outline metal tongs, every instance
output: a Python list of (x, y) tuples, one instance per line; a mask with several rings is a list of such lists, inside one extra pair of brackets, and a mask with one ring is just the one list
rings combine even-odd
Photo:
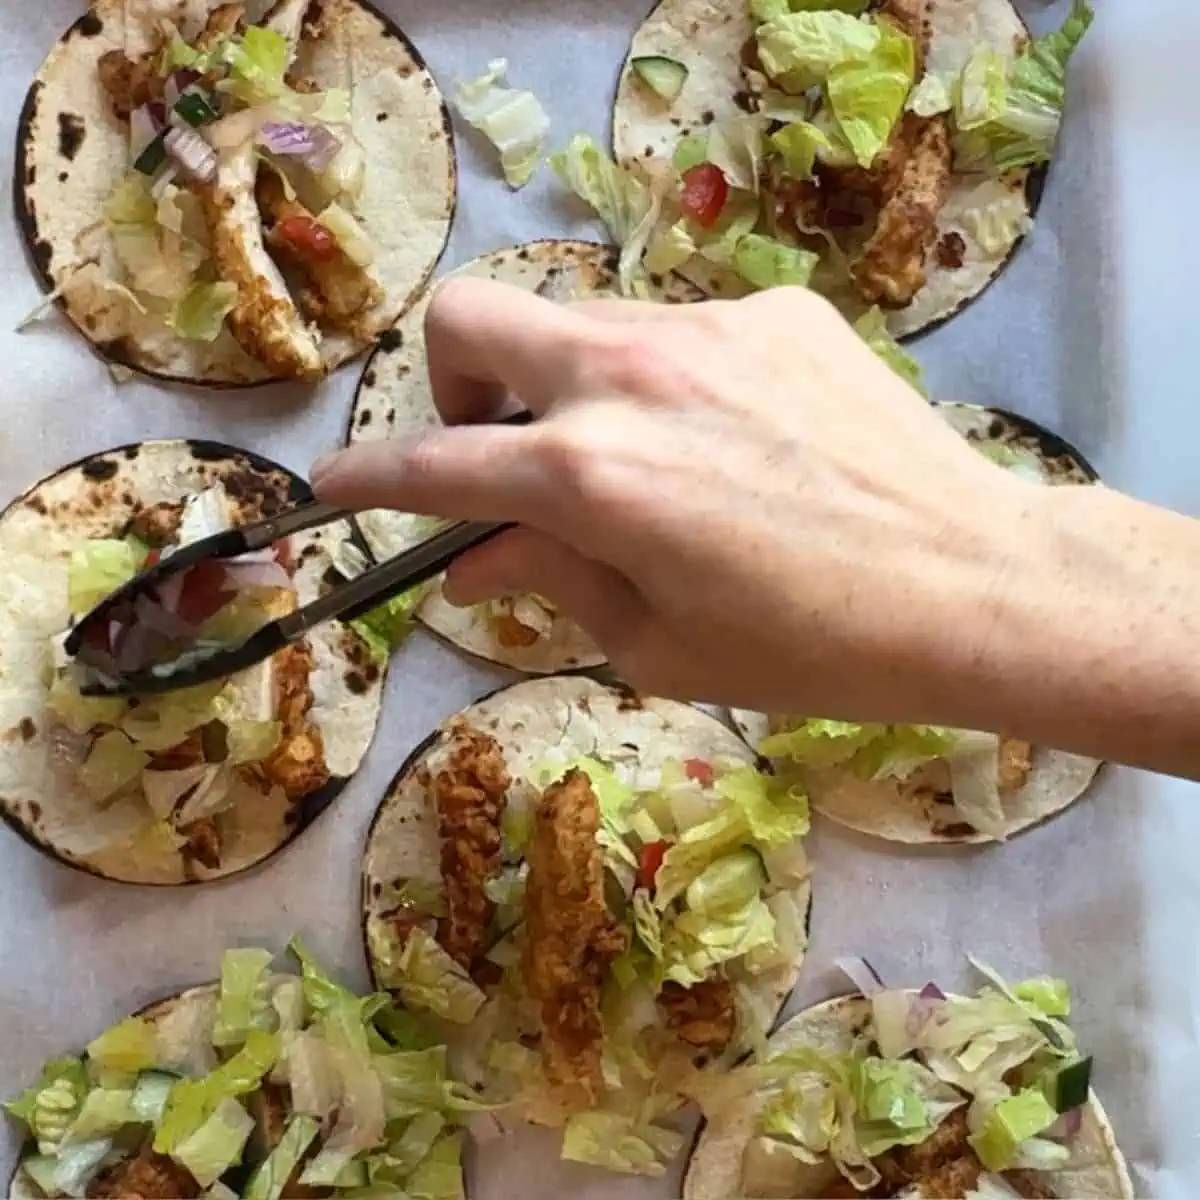
[[(171, 661), (114, 674), (111, 662), (98, 662), (90, 639), (100, 625), (134, 625), (139, 596), (155, 597), (164, 581), (204, 561), (231, 559), (265, 549), (294, 534), (352, 518), (353, 512), (312, 501), (267, 520), (234, 528), (182, 547), (141, 572), (99, 603), (77, 622), (64, 642), (65, 653), (88, 669), (88, 678), (80, 683), (81, 694), (92, 696), (124, 696), (161, 694), (218, 680), (255, 666), (308, 634), (315, 627), (334, 619), (347, 622), (362, 616), (392, 598), (441, 574), (457, 557), (511, 527), (511, 523), (461, 522), (449, 526), (431, 537), (283, 617), (265, 624), (238, 645), (185, 648)], [(526, 424), (532, 416), (523, 412), (503, 419), (504, 424)], [(101, 640), (108, 642), (107, 628)]]

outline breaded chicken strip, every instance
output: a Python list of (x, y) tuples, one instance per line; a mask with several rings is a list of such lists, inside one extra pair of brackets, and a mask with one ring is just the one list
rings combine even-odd
[(713, 978), (687, 988), (674, 982), (666, 982), (656, 1001), (666, 1016), (668, 1027), (685, 1043), (713, 1054), (719, 1054), (728, 1046), (734, 1035), (736, 1024), (736, 1010), (733, 986), (727, 979)]
[(269, 781), (281, 787), (290, 799), (298, 800), (318, 790), (330, 780), (330, 773), (325, 761), (321, 730), (311, 720), (309, 715), (313, 702), (311, 675), (315, 667), (312, 651), (306, 643), (288, 645), (273, 657), (270, 664), (273, 678), (275, 714), (282, 727), (280, 743), (262, 766)]
[(228, 318), (230, 328), (243, 349), (275, 375), (298, 379), (318, 379), (323, 373), (323, 364), (314, 333), (300, 315), (280, 272), (265, 246), (260, 215), (255, 198), (258, 158), (254, 139), (249, 140), (220, 156), (217, 177), (211, 184), (196, 187), (205, 217), (218, 278), (238, 286), (238, 299)]
[(448, 911), (445, 919), (439, 922), (438, 941), (452, 958), (470, 972), (484, 952), (494, 906), (485, 893), (485, 882), (499, 871), (503, 864), (501, 824), (510, 781), (502, 750), (494, 738), (460, 723), (454, 727), (448, 763), (434, 773), (427, 783), (437, 811), (441, 850), (441, 869)]
[(600, 825), (598, 803), (587, 775), (576, 769), (547, 789), (537, 809), (527, 856), (529, 868), (525, 897), (527, 940), (526, 971), (530, 992), (540, 1009), (542, 1061), (547, 1078), (567, 1107), (585, 1109), (603, 1093), (601, 989), (607, 966), (625, 950), (626, 936), (607, 911), (604, 893), (604, 867), (597, 835)]
[(116, 1163), (100, 1172), (88, 1187), (86, 1194), (89, 1200), (189, 1200), (200, 1195), (202, 1190), (190, 1173), (166, 1156), (155, 1153), (149, 1138), (136, 1155)]
[(850, 270), (863, 300), (887, 308), (901, 308), (909, 304), (926, 282), (926, 259), (937, 240), (937, 220), (948, 197), (951, 179), (952, 155), (949, 127), (945, 117), (936, 117), (924, 122), (911, 155), (906, 161), (897, 186), (880, 209), (876, 228)]
[(348, 256), (331, 233), (319, 225), (312, 213), (297, 201), (288, 199), (282, 181), (274, 170), (264, 168), (259, 171), (256, 190), (258, 206), (267, 232), (267, 246), (280, 262), (295, 269), (304, 277), (307, 285), (298, 291), (297, 302), (306, 317), (329, 329), (357, 336), (361, 334), (361, 318), (383, 298), (382, 289), (369, 273)]

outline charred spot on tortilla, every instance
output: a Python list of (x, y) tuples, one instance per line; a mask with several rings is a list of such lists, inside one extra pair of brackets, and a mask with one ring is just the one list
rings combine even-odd
[(37, 725), (30, 717), (26, 716), (21, 719), (17, 727), (20, 736), (23, 741), (28, 742), (32, 740), (37, 734)]
[(403, 335), (394, 327), (386, 330), (379, 336), (378, 343), (379, 349), (384, 352), (391, 352), (400, 349), (403, 344)]
[(99, 457), (86, 461), (81, 468), (81, 472), (85, 479), (100, 482), (110, 480), (116, 476), (120, 468), (118, 463), (110, 458)]
[(86, 137), (86, 126), (83, 118), (76, 114), (68, 112), (59, 112), (58, 117), (58, 148), (60, 156), (69, 161), (74, 161)]
[(961, 235), (954, 231), (949, 231), (940, 238), (935, 249), (935, 258), (938, 265), (947, 270), (956, 270), (962, 267), (965, 259), (966, 245), (965, 241)]

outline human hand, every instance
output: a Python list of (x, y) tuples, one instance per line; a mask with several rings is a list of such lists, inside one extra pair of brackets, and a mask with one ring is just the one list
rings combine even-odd
[[(651, 693), (865, 720), (945, 720), (946, 680), (980, 653), (993, 603), (1031, 524), (1040, 489), (1001, 471), (970, 449), (918, 395), (876, 358), (827, 302), (802, 289), (778, 289), (738, 301), (672, 306), (605, 300), (564, 307), (496, 283), (460, 278), (443, 284), (430, 306), (426, 327), (431, 384), (447, 428), (356, 446), (314, 467), (314, 487), (321, 500), (358, 509), (388, 507), (455, 518), (513, 521), (523, 526), (460, 558), (447, 575), (446, 595), (459, 605), (531, 590), (545, 595), (585, 627), (632, 685)], [(489, 425), (511, 394), (541, 418), (525, 428)]]

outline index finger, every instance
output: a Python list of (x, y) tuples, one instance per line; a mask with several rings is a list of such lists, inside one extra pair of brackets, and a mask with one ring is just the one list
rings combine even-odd
[(448, 279), (437, 288), (426, 313), (425, 334), (429, 374), (435, 405), (446, 424), (475, 423), (494, 419), (512, 396), (536, 415), (543, 415), (574, 383), (582, 354), (607, 343), (604, 326), (523, 289), (479, 278), (463, 277)]

